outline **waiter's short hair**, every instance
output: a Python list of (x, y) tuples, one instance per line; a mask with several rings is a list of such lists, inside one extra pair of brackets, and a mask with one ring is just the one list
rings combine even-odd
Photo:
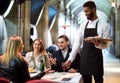
[(69, 41), (69, 38), (65, 35), (60, 35), (58, 38), (58, 39), (61, 38), (65, 39), (65, 41)]
[(84, 3), (83, 7), (87, 7), (91, 9), (95, 8), (96, 10), (96, 6), (94, 2), (92, 1), (86, 1), (88, 2)]

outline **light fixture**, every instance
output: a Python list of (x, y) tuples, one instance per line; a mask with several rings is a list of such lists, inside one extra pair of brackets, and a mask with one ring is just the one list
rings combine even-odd
[(71, 27), (68, 25), (63, 25), (62, 27), (65, 29), (68, 27)]
[(115, 8), (116, 7), (116, 3), (114, 2), (112, 2), (111, 6)]
[(110, 5), (116, 9), (119, 7), (119, 1), (115, 0), (113, 0), (112, 4)]
[(64, 28), (64, 35), (66, 32), (66, 28), (71, 26), (67, 25), (63, 25), (62, 28)]
[(61, 5), (65, 5), (64, 4), (62, 0), (59, 0), (59, 4)]

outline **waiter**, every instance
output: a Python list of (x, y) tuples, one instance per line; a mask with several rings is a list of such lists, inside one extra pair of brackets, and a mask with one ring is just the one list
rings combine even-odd
[(69, 66), (70, 66), (70, 65), (74, 59), (78, 49), (80, 48), (78, 47), (82, 47), (82, 49), (80, 53), (81, 53), (80, 68), (81, 68), (80, 73), (82, 74), (84, 83), (92, 83), (92, 76), (94, 77), (95, 83), (103, 83), (103, 77), (104, 73), (103, 66), (103, 58), (102, 51), (101, 49), (106, 47), (106, 45), (102, 46), (97, 40), (93, 38), (91, 42), (89, 42), (83, 41), (84, 38), (98, 36), (104, 38), (109, 38), (109, 28), (107, 23), (103, 22), (99, 19), (98, 18), (96, 12), (96, 6), (94, 2), (92, 1), (86, 1), (88, 2), (84, 3), (83, 8), (85, 14), (88, 20), (88, 21), (83, 24), (79, 29), (77, 33), (77, 36), (74, 43), (72, 51), (70, 54), (70, 56), (67, 61), (66, 61), (64, 65)]

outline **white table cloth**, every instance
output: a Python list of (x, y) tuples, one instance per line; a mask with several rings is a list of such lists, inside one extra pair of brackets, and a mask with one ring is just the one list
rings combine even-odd
[[(80, 73), (74, 73), (60, 72), (56, 72), (48, 74), (47, 74), (42, 77), (41, 79), (49, 80), (59, 83), (79, 83), (81, 78), (81, 77)], [(69, 79), (67, 81), (61, 80), (63, 79)]]

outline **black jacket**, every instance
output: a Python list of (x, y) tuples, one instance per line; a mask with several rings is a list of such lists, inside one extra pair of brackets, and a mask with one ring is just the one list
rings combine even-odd
[(20, 58), (16, 58), (12, 60), (11, 60), (8, 68), (5, 64), (0, 63), (0, 77), (4, 77), (10, 80), (14, 83), (24, 83), (29, 80), (34, 79), (40, 79), (45, 73), (44, 72), (37, 75), (37, 76), (30, 78), (30, 77), (28, 69), (28, 65), (25, 61), (18, 59)]
[[(55, 52), (54, 52), (52, 56), (54, 56), (52, 57), (57, 59), (56, 64), (57, 65), (53, 65), (51, 66), (53, 70), (55, 70), (59, 72), (63, 72), (63, 70), (61, 66), (61, 63), (67, 61), (67, 60), (69, 56), (70, 51), (71, 53), (71, 48), (68, 48), (68, 52), (66, 57), (65, 60), (62, 54), (61, 50), (59, 50)], [(80, 70), (80, 55), (78, 53), (75, 59), (72, 63), (70, 67), (71, 68), (73, 68), (78, 71), (77, 72), (81, 71)], [(66, 72), (68, 71), (67, 69)]]

